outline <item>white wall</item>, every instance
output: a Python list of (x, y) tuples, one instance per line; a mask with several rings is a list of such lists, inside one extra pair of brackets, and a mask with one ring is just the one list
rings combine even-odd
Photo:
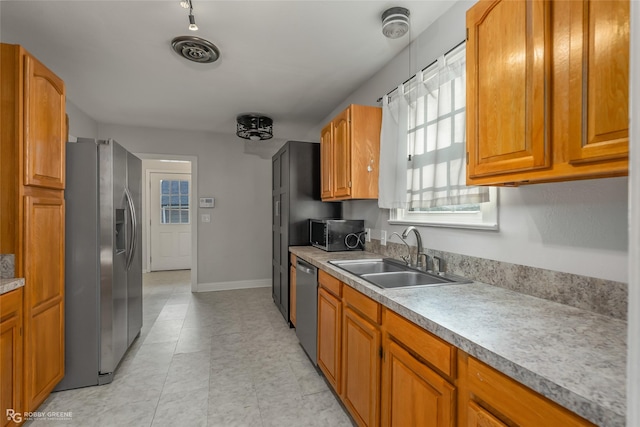
[[(473, 256), (606, 279), (628, 282), (627, 178), (617, 178), (537, 185), (500, 189), (500, 230), (496, 232), (425, 227), (420, 228), (426, 247)], [(419, 37), (411, 48), (411, 59), (407, 48), (383, 69), (350, 95), (324, 120), (312, 132), (317, 135), (323, 124), (350, 103), (377, 105), (376, 100), (465, 38), (465, 12), (475, 2), (458, 2)], [(344, 216), (348, 218), (364, 218), (375, 239), (381, 228), (390, 232), (403, 230), (402, 226), (392, 226), (387, 223), (389, 211), (378, 209), (376, 201), (343, 202)]]
[(130, 151), (138, 153), (197, 156), (197, 166), (198, 193), (194, 197), (212, 196), (216, 198), (216, 208), (207, 210), (211, 215), (211, 223), (197, 223), (198, 257), (198, 288), (207, 288), (212, 284), (235, 282), (259, 282), (263, 285), (270, 281), (271, 227), (270, 209), (271, 203), (271, 162), (243, 153), (244, 145), (236, 136), (202, 132), (194, 132), (99, 124), (99, 138), (113, 138)]
[(97, 138), (98, 132), (98, 122), (79, 109), (77, 106), (67, 99), (66, 104), (66, 112), (69, 118), (69, 133), (70, 137), (79, 138), (77, 137)]

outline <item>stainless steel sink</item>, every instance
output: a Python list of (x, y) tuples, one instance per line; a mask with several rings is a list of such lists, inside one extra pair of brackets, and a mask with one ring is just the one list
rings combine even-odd
[(405, 270), (404, 266), (394, 263), (387, 259), (360, 259), (358, 260), (342, 260), (328, 261), (331, 263), (351, 273), (359, 276), (365, 274), (392, 272), (400, 272)]
[(448, 284), (470, 283), (471, 281), (462, 277), (444, 273), (437, 274), (412, 268), (398, 261), (388, 258), (382, 259), (333, 260), (328, 262), (355, 275), (381, 288), (399, 288), (417, 286), (434, 286)]
[(363, 274), (360, 277), (370, 282), (383, 288), (395, 288), (408, 286), (429, 285), (448, 283), (452, 283), (452, 281), (439, 276), (433, 275), (428, 273), (412, 271), (399, 271), (395, 272), (383, 273)]

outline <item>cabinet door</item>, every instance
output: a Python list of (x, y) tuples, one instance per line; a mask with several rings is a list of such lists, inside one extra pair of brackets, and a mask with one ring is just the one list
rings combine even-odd
[(44, 400), (64, 375), (64, 230), (65, 220), (63, 199), (26, 196), (24, 204), (24, 258), (25, 292), (24, 310), (25, 328), (25, 410), (34, 411)]
[(342, 305), (340, 300), (332, 295), (323, 288), (319, 288), (318, 293), (318, 365), (324, 374), (327, 380), (338, 394), (340, 394), (341, 388), (340, 380), (341, 362), (340, 354), (341, 348), (341, 325)]
[(22, 383), (22, 314), (23, 290), (20, 288), (0, 296), (0, 373), (0, 399), (1, 427), (18, 426), (8, 414), (7, 410), (12, 410), (17, 413), (22, 413), (21, 401)]
[(548, 167), (551, 161), (549, 134), (550, 126), (545, 119), (549, 115), (550, 62), (548, 45), (550, 41), (549, 5), (548, 1), (500, 0), (492, 1), (486, 0), (478, 3), (467, 12), (468, 41), (467, 46), (467, 122), (468, 178), (491, 176), (509, 172), (526, 171)]
[(343, 319), (342, 356), (343, 360), (342, 367), (342, 395), (344, 403), (359, 426), (379, 426), (379, 400), (381, 333), (377, 327), (348, 307), (345, 306)]
[(24, 181), (26, 185), (57, 189), (64, 189), (65, 183), (65, 155), (66, 133), (65, 106), (65, 93), (64, 82), (33, 57), (25, 54), (24, 125)]
[(570, 115), (571, 129), (569, 141), (569, 163), (581, 163), (624, 158), (628, 158), (629, 126), (629, 56), (630, 4), (629, 0), (593, 1), (572, 2), (571, 67), (571, 96), (572, 101)]
[(334, 129), (333, 140), (333, 181), (334, 197), (339, 198), (347, 197), (351, 195), (351, 181), (352, 177), (351, 164), (351, 148), (350, 109), (346, 109), (333, 120)]
[(439, 375), (419, 361), (403, 348), (391, 340), (386, 340), (382, 377), (382, 396), (381, 400), (382, 416), (382, 424), (386, 426), (394, 426), (453, 427), (455, 418), (455, 388)]
[(468, 405), (468, 418), (467, 427), (507, 427), (506, 425), (490, 413), (471, 400)]
[(333, 185), (333, 139), (333, 131), (334, 133), (333, 121), (322, 129), (320, 142), (321, 156), (321, 196), (322, 200), (334, 198)]

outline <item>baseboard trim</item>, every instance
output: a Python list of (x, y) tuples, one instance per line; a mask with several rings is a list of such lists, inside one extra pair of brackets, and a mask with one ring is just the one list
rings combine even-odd
[(226, 282), (204, 283), (198, 283), (196, 287), (196, 292), (207, 292), (214, 291), (233, 290), (254, 288), (271, 287), (272, 279), (259, 279), (257, 280), (233, 281)]

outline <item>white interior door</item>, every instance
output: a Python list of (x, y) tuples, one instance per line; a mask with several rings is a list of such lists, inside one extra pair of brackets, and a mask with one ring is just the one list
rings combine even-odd
[(182, 173), (152, 173), (150, 175), (150, 249), (151, 253), (150, 266), (150, 271), (191, 269), (191, 223), (193, 219), (189, 208), (191, 195), (191, 175)]

